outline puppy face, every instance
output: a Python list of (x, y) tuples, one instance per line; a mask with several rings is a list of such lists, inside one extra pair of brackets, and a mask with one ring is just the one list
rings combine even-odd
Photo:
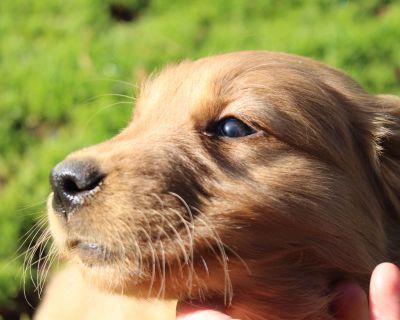
[[(381, 99), (368, 95), (351, 79), (337, 71), (310, 60), (290, 55), (259, 52), (242, 52), (202, 59), (169, 67), (144, 85), (137, 103), (133, 120), (120, 134), (108, 141), (73, 153), (53, 170), (51, 180), (54, 192), (49, 199), (49, 219), (56, 243), (67, 257), (78, 262), (86, 274), (100, 286), (133, 295), (221, 303), (233, 317), (255, 319), (330, 319), (331, 286), (339, 279), (352, 278), (367, 286), (369, 273), (377, 262), (390, 258), (388, 224), (386, 210), (396, 213), (380, 170), (381, 142), (388, 131), (383, 128), (381, 111), (376, 111)], [(291, 310), (286, 309), (290, 300)]]

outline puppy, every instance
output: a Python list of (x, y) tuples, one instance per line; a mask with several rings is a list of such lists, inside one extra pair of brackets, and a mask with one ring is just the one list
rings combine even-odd
[(109, 141), (72, 153), (51, 172), (52, 193), (49, 199), (49, 220), (55, 242), (61, 253), (78, 266), (85, 277), (97, 288), (129, 297), (162, 299), (218, 306), (234, 318), (255, 320), (334, 319), (332, 287), (341, 279), (357, 280), (367, 291), (370, 272), (381, 261), (399, 262), (400, 178), (400, 99), (392, 96), (376, 96), (368, 94), (355, 82), (341, 72), (309, 59), (286, 54), (248, 51), (210, 57), (169, 67), (143, 84), (131, 124)]

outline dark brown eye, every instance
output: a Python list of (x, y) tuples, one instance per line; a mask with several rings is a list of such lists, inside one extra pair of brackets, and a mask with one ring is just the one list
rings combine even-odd
[(233, 138), (242, 137), (256, 133), (256, 130), (250, 127), (241, 121), (235, 118), (226, 118), (218, 122), (215, 128), (215, 133), (217, 136)]

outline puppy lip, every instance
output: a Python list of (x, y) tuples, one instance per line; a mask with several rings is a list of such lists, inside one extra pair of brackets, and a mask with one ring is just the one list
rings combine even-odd
[(93, 241), (77, 239), (67, 241), (67, 246), (69, 250), (74, 251), (82, 262), (84, 264), (88, 266), (107, 264), (115, 260), (116, 256), (112, 251), (108, 249), (103, 245), (99, 243)]

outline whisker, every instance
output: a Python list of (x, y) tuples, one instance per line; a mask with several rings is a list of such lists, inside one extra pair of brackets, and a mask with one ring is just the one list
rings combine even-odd
[(189, 277), (189, 288), (193, 287), (192, 286), (193, 276), (194, 275), (197, 277), (195, 273), (194, 262), (194, 220), (192, 212), (189, 206), (183, 198), (177, 194), (172, 192), (169, 192), (169, 194), (175, 197), (182, 203), (188, 214), (190, 218), (190, 225), (188, 225), (188, 223), (183, 217), (177, 210), (170, 210), (175, 213), (176, 213), (179, 218), (180, 218), (187, 230), (188, 235), (189, 239), (189, 252), (190, 260), (189, 260), (191, 264), (189, 269), (191, 273)]
[[(46, 198), (45, 200), (39, 201), (35, 203), (28, 205), (20, 207), (16, 209), (16, 212), (19, 212), (33, 209), (34, 208), (41, 206), (47, 202)], [(37, 212), (31, 212), (27, 214), (24, 214), (24, 216), (36, 215), (37, 214), (41, 212), (41, 211)]]
[[(41, 221), (40, 221), (34, 224), (25, 234), (20, 237), (19, 241), (21, 241), (24, 237), (25, 239), (19, 246), (15, 251), (16, 251), (16, 253), (20, 252), (28, 240), (31, 239), (32, 234), (34, 233), (36, 234), (32, 237), (36, 239), (37, 234), (41, 233), (41, 229), (45, 227), (46, 221), (47, 220)], [(27, 250), (25, 250), (8, 260), (6, 266), (14, 262), (23, 256), (25, 257), (27, 253)]]
[(95, 100), (104, 97), (116, 97), (125, 98), (131, 101), (137, 101), (135, 100), (137, 99), (132, 96), (122, 94), (112, 93), (105, 93), (107, 94), (102, 94), (96, 95), (87, 99), (86, 102), (94, 101)]
[[(181, 261), (181, 257), (179, 256), (179, 252), (175, 250), (174, 249), (175, 257), (175, 258), (178, 264), (181, 278), (183, 278), (183, 270)], [(167, 237), (169, 241), (173, 242), (173, 240), (169, 234), (164, 230), (160, 227), (158, 226), (160, 232), (161, 232)], [(179, 247), (180, 246), (184, 253), (185, 253), (183, 241), (182, 240), (182, 244), (179, 240), (178, 243)], [(170, 269), (171, 271), (171, 266)]]
[(165, 261), (165, 254), (163, 245), (161, 240), (157, 243), (159, 243), (161, 251), (162, 263), (162, 275), (159, 276), (161, 276), (160, 287), (159, 291), (157, 294), (157, 299), (161, 299), (159, 298), (165, 295), (165, 282), (166, 278)]
[(175, 197), (179, 200), (180, 200), (182, 204), (183, 204), (187, 211), (191, 219), (191, 223), (193, 224), (193, 220), (194, 221), (192, 212), (189, 206), (185, 200), (179, 195), (173, 192), (169, 192), (169, 194)]
[(150, 236), (144, 228), (140, 228), (140, 229), (148, 239), (148, 245), (150, 249), (151, 253), (151, 258), (152, 256), (151, 263), (151, 278), (149, 287), (148, 292), (148, 298), (150, 298), (155, 280), (156, 272), (156, 258), (155, 251), (152, 245), (152, 242)]
[[(36, 239), (37, 235), (42, 231), (39, 227), (37, 230), (30, 241), (27, 251), (24, 257), (22, 277), (24, 290), (25, 291), (26, 280), (26, 276), (28, 272), (29, 269), (30, 271), (30, 275), (33, 275), (32, 274), (32, 261), (34, 258), (34, 256), (41, 245), (47, 239), (45, 238), (49, 236), (49, 231), (45, 229), (45, 232), (42, 232), (37, 240)], [(32, 244), (35, 240), (35, 245), (32, 246)], [(33, 280), (31, 276), (32, 283), (35, 284)]]
[[(41, 283), (42, 279), (41, 278), (42, 274), (41, 273), (43, 268), (45, 268), (47, 262), (48, 254), (45, 254), (43, 257), (44, 250), (45, 252), (46, 247), (51, 239), (50, 237), (47, 237), (47, 239), (45, 243), (41, 245), (41, 247), (39, 253), (39, 258), (37, 262), (37, 266), (36, 281), (37, 284), (39, 297), (40, 297), (41, 289), (40, 291)], [(41, 265), (41, 261), (44, 261), (44, 265)]]
[[(50, 239), (49, 233), (48, 233), (46, 229), (46, 232), (42, 234), (36, 244), (34, 245), (27, 262), (27, 268), (29, 271), (30, 278), (34, 287), (35, 291), (38, 291), (38, 285), (37, 281), (35, 282), (33, 273), (32, 272), (34, 266), (36, 265), (37, 267), (37, 272), (39, 272), (40, 266), (40, 262), (45, 259), (45, 256), (42, 256), (43, 252), (43, 246), (47, 246), (46, 245)], [(35, 261), (33, 261), (35, 255), (38, 251), (39, 250), (39, 258)]]
[(222, 260), (222, 265), (224, 272), (225, 276), (225, 280), (224, 301), (225, 305), (229, 305), (232, 303), (233, 293), (233, 289), (232, 284), (229, 273), (228, 263), (229, 259), (227, 255), (225, 250), (224, 245), (216, 230), (209, 224), (198, 215), (197, 215), (195, 219), (202, 223), (212, 232), (214, 239), (215, 237), (216, 244), (220, 252)]
[(132, 106), (132, 103), (130, 102), (121, 101), (119, 102), (111, 103), (111, 104), (104, 106), (96, 110), (86, 122), (85, 125), (85, 127), (89, 126), (90, 122), (101, 112), (112, 107), (116, 105), (124, 105), (129, 104), (127, 105)]
[[(185, 264), (188, 264), (191, 258), (188, 255), (185, 249), (184, 242), (179, 233), (173, 225), (161, 214), (156, 211), (154, 211), (155, 214), (161, 217), (162, 220), (167, 223), (168, 227), (173, 231), (177, 238), (178, 242), (177, 242), (181, 249), (183, 256), (185, 260)], [(188, 235), (189, 236), (190, 232)]]
[(43, 267), (43, 271), (41, 273), (41, 281), (40, 292), (39, 296), (41, 295), (44, 290), (45, 285), (47, 277), (52, 266), (57, 257), (57, 250), (54, 245), (54, 243), (51, 243), (51, 244), (47, 257), (46, 261)]
[(223, 243), (224, 247), (236, 257), (240, 262), (246, 270), (246, 271), (248, 275), (252, 275), (252, 273), (248, 265), (240, 255), (233, 249), (225, 243)]
[(200, 258), (202, 261), (204, 268), (206, 272), (208, 278), (210, 276), (208, 267), (207, 263), (202, 255), (201, 257), (200, 255)]
[(139, 88), (140, 86), (136, 83), (130, 83), (130, 82), (118, 79), (109, 78), (103, 77), (105, 78), (100, 78), (88, 80), (84, 81), (87, 82), (95, 82), (106, 81), (123, 84), (127, 86), (131, 87), (131, 89)]

